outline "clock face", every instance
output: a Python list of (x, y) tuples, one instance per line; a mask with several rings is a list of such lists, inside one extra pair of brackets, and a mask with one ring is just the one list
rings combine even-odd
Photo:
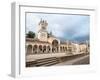
[(40, 35), (38, 37), (40, 41), (47, 41), (47, 33), (46, 32), (42, 32), (38, 34)]

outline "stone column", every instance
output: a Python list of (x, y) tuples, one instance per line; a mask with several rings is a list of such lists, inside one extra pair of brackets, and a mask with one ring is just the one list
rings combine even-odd
[(36, 49), (37, 55), (39, 51), (38, 50), (38, 44), (37, 46), (37, 51)]
[(46, 47), (46, 53), (48, 53), (47, 50), (48, 52), (47, 48), (47, 44)]
[(32, 44), (32, 49), (31, 54), (33, 54), (33, 46)]
[(25, 45), (25, 52), (27, 56), (27, 45)]
[(60, 44), (58, 47), (58, 53), (60, 53)]
[(50, 46), (50, 53), (52, 53), (52, 46)]

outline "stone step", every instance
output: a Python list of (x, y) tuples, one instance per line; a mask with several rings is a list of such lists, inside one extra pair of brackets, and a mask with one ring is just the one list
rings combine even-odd
[(54, 65), (60, 62), (56, 61), (54, 62), (53, 62), (43, 65), (44, 66), (49, 66)]
[(59, 62), (56, 60), (50, 60), (52, 61), (47, 61), (39, 63), (36, 63), (36, 66), (46, 65), (47, 64), (55, 62)]
[(53, 65), (58, 63), (60, 61), (56, 58), (50, 58), (48, 59), (43, 59), (42, 61), (42, 59), (38, 61), (37, 59), (36, 63), (36, 66), (48, 66)]
[(32, 61), (26, 63), (26, 67), (35, 67), (38, 66), (36, 67), (41, 66), (48, 66), (53, 65), (67, 61), (69, 61), (77, 58), (80, 57), (87, 55), (88, 54), (77, 54), (79, 55), (67, 56), (62, 57), (56, 58), (58, 57), (53, 57), (47, 58), (39, 59)]
[(51, 58), (47, 58), (35, 60), (38, 62), (48, 61), (52, 60), (56, 60), (58, 58), (55, 57)]
[(30, 61), (32, 62), (27, 62), (26, 65), (26, 67), (35, 67), (36, 61)]

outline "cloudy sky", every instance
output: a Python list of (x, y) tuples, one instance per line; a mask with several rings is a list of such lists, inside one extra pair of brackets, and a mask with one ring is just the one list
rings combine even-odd
[(89, 40), (89, 25), (90, 25), (89, 23), (90, 17), (85, 15), (73, 15), (69, 14), (71, 15), (67, 14), (54, 14), (38, 13), (27, 13), (26, 16), (26, 34), (28, 31), (32, 31), (36, 33), (37, 31), (38, 24), (42, 17), (43, 20), (47, 20), (48, 24), (48, 32), (53, 32), (51, 33), (57, 37), (63, 38), (68, 40), (79, 41)]

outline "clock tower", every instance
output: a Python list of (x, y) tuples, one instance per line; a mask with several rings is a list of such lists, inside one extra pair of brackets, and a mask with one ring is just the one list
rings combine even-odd
[(47, 35), (48, 37), (47, 28), (48, 24), (46, 20), (43, 20), (41, 19), (38, 25), (38, 39), (41, 41), (46, 41), (47, 43)]

